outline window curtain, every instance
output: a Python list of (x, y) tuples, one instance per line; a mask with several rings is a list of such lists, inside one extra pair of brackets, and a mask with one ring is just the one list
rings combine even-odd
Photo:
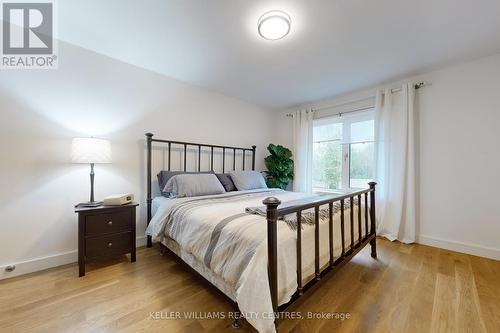
[(293, 191), (299, 192), (312, 193), (312, 171), (313, 129), (313, 111), (310, 109), (305, 109), (303, 110), (295, 111), (293, 114), (293, 150), (294, 170)]
[(415, 243), (416, 225), (415, 211), (416, 207), (415, 180), (415, 127), (414, 112), (415, 88), (413, 84), (409, 83), (403, 85), (401, 91), (393, 93), (391, 89), (379, 90), (376, 96), (375, 121), (375, 151), (376, 163), (375, 176), (377, 183), (376, 195), (377, 203), (377, 234), (392, 241), (397, 240), (406, 243)]

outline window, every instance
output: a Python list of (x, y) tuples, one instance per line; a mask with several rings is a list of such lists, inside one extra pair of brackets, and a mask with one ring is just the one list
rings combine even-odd
[(313, 141), (313, 188), (317, 191), (356, 188), (367, 188), (367, 183), (374, 179), (374, 110), (354, 113), (314, 120)]

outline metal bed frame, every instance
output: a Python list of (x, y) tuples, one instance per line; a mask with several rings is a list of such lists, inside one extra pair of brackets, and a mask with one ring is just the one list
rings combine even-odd
[[(279, 209), (281, 201), (271, 196), (262, 201), (267, 210), (266, 218), (267, 223), (268, 273), (271, 297), (275, 318), (279, 317), (278, 313), (283, 311), (326, 275), (336, 272), (366, 246), (370, 244), (372, 257), (377, 258), (375, 222), (375, 182), (370, 182), (368, 189), (341, 195), (331, 195), (315, 198), (306, 203)], [(297, 214), (297, 234), (296, 258), (297, 264), (297, 290), (288, 303), (279, 306), (278, 301), (277, 222), (279, 218), (291, 214)], [(236, 151), (242, 151), (243, 169), (244, 171), (247, 152), (251, 152), (252, 170), (255, 170), (255, 160), (256, 146), (246, 148), (157, 139), (153, 139), (153, 133), (146, 133), (147, 151), (147, 221), (148, 225), (152, 216), (151, 206), (152, 202), (152, 146), (154, 142), (167, 145), (168, 153), (167, 169), (171, 172), (171, 150), (173, 145), (183, 147), (184, 151), (183, 171), (187, 171), (186, 162), (187, 147), (198, 147), (198, 172), (201, 172), (201, 154), (202, 148), (210, 148), (210, 169), (214, 172), (214, 150), (218, 149), (222, 151), (223, 172), (225, 172), (225, 158), (228, 151), (233, 153), (233, 171), (236, 167)], [(315, 209), (315, 278), (303, 286), (302, 277), (302, 230), (301, 226), (302, 212), (309, 209)], [(327, 267), (322, 270), (320, 266), (319, 227), (320, 220), (319, 215), (320, 206), (328, 205), (329, 215), (328, 223), (329, 233), (329, 262)], [(334, 259), (333, 228), (333, 205), (336, 201), (340, 203), (341, 243), (342, 251), (339, 258)], [(351, 242), (348, 249), (345, 243), (345, 203), (348, 199), (350, 204), (350, 238)], [(359, 203), (357, 207), (358, 241), (354, 243), (354, 201), (356, 197)], [(179, 260), (205, 280), (200, 274), (186, 264), (164, 245), (160, 243), (160, 250), (162, 255), (169, 252), (175, 255)], [(220, 293), (232, 303), (236, 313), (240, 313), (236, 303), (216, 288)], [(235, 315), (233, 325), (234, 329), (239, 327), (239, 315)], [(365, 218), (365, 233), (362, 233), (362, 214)], [(148, 248), (152, 246), (152, 240), (148, 235), (147, 244)], [(364, 197), (364, 213), (361, 203)]]

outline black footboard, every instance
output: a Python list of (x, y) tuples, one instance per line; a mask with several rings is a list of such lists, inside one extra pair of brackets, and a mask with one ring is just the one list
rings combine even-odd
[[(302, 205), (287, 207), (281, 209), (277, 208), (281, 203), (279, 199), (272, 197), (264, 199), (263, 204), (267, 206), (268, 240), (268, 273), (273, 311), (276, 313), (290, 304), (325, 275), (338, 269), (369, 243), (371, 247), (371, 256), (376, 259), (375, 203), (375, 182), (369, 182), (369, 189), (342, 195), (318, 198)], [(297, 267), (297, 280), (298, 288), (291, 302), (278, 308), (278, 274), (277, 251), (277, 219), (290, 214), (297, 214), (297, 249), (296, 253)], [(303, 287), (302, 274), (302, 230), (301, 226), (302, 212), (309, 209), (314, 209), (315, 223), (315, 278)], [(329, 265), (321, 271), (320, 262), (320, 248), (319, 213), (320, 207), (328, 204), (329, 214), (328, 228), (329, 232)], [(334, 255), (333, 226), (333, 206), (334, 202), (340, 202), (341, 245), (342, 249), (341, 256), (335, 260)], [(346, 250), (345, 237), (345, 220), (344, 212), (346, 200), (349, 200), (350, 207), (350, 247)], [(354, 233), (355, 213), (357, 217), (358, 231), (358, 241), (354, 243)], [(362, 218), (363, 214), (365, 219), (365, 233), (362, 235)], [(358, 208), (355, 212), (354, 203), (356, 197), (358, 201)], [(364, 196), (364, 213), (361, 204)], [(370, 219), (370, 226), (367, 225)]]

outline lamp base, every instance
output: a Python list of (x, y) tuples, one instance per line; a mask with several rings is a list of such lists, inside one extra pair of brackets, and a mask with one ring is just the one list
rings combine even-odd
[(75, 208), (89, 207), (91, 208), (100, 206), (104, 203), (101, 201), (91, 201), (93, 202), (88, 202), (80, 203), (75, 206)]

